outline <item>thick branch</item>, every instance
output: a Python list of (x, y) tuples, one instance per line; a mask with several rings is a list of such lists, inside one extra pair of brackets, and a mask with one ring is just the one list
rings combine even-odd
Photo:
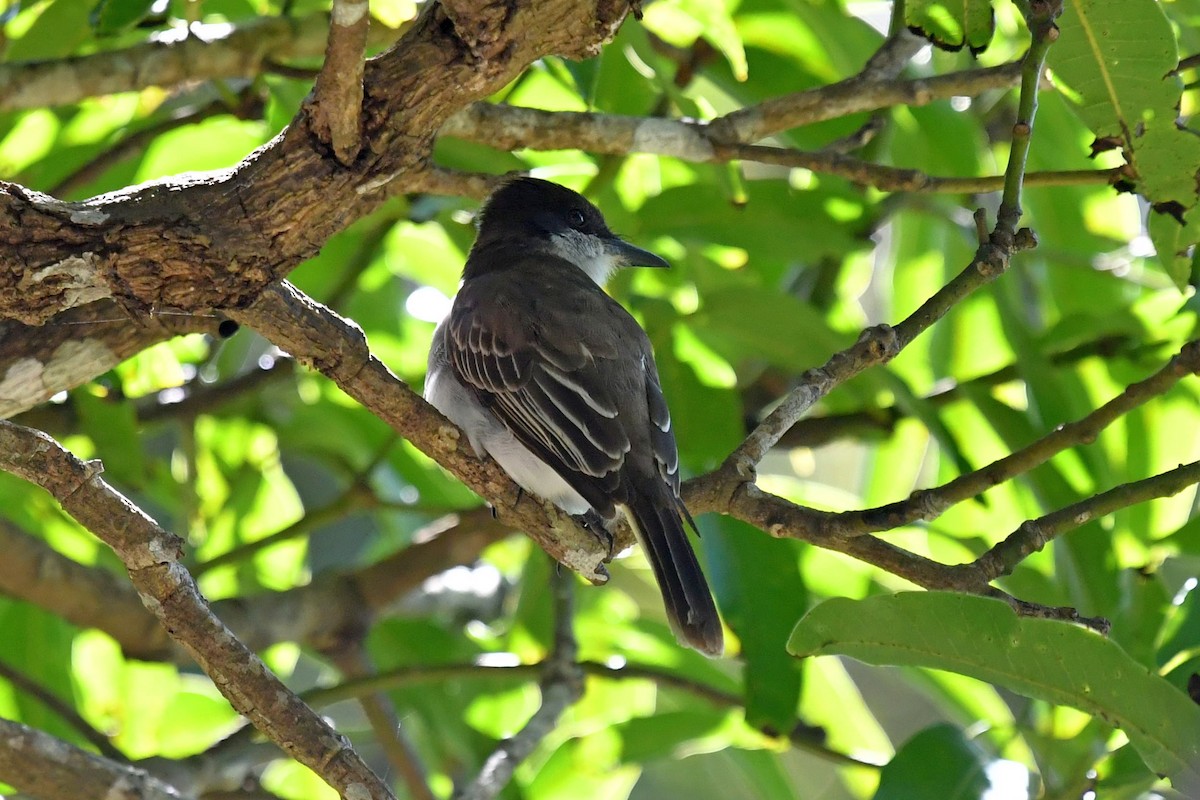
[[(65, 203), (11, 184), (0, 184), (0, 316), (40, 325), (67, 308), (109, 296), (137, 313), (167, 307), (190, 311), (246, 306), (261, 290), (317, 251), (331, 235), (380, 204), (390, 192), (410, 190), (427, 170), (434, 133), (454, 111), (501, 88), (536, 58), (552, 53), (578, 57), (591, 54), (614, 32), (628, 10), (622, 3), (603, 4), (591, 13), (569, 0), (541, 0), (515, 6), (511, 14), (480, 16), (468, 42), (462, 39), (440, 4), (430, 4), (396, 47), (367, 64), (363, 79), (363, 151), (350, 167), (339, 163), (321, 144), (304, 109), (283, 133), (233, 169), (161, 181), (79, 203)], [(471, 49), (481, 37), (497, 48), (493, 58), (479, 59)]]
[(58, 316), (52, 325), (37, 327), (10, 320), (0, 320), (0, 419), (7, 418), (77, 386), (110, 369), (154, 343), (184, 333), (201, 332), (220, 337), (223, 318), (213, 314), (201, 315), (163, 313), (134, 317), (109, 300), (72, 309)]
[(187, 800), (173, 788), (141, 769), (84, 751), (64, 741), (17, 722), (0, 719), (0, 780), (31, 796), (41, 798), (137, 798), (141, 800)]

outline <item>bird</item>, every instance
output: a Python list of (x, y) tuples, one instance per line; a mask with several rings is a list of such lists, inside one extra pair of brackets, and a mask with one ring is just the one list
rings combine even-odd
[(666, 268), (669, 262), (616, 236), (597, 207), (577, 192), (552, 182), (523, 176), (505, 179), (483, 204), (477, 216), (477, 234), (466, 260), (459, 289), (446, 316), (434, 330), (423, 396), (464, 432), (478, 457), (492, 457), (523, 491), (546, 499), (611, 541), (620, 517), (628, 520), (651, 565), (672, 631), (680, 643), (714, 658), (724, 653), (723, 630), (715, 602), (685, 529), (697, 527), (681, 497), (678, 449), (649, 338), (631, 315), (601, 288), (616, 269), (632, 266)]

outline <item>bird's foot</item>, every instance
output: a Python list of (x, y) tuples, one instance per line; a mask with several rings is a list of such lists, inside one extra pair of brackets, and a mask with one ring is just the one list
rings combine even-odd
[(606, 549), (606, 554), (605, 562), (611, 561), (614, 555), (615, 537), (608, 529), (602, 516), (592, 508), (580, 515), (573, 515), (573, 519), (596, 538)]

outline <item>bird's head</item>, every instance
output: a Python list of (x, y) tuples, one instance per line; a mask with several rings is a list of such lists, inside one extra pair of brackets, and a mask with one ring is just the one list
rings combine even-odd
[(668, 267), (668, 262), (656, 255), (622, 240), (609, 229), (600, 211), (582, 195), (555, 183), (528, 177), (519, 177), (506, 182), (486, 200), (479, 216), (477, 246), (498, 242), (516, 243), (526, 247), (552, 253), (575, 264), (601, 286), (616, 269), (629, 266)]

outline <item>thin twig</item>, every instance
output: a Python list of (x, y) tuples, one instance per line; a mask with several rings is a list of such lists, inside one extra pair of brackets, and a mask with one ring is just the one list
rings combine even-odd
[(713, 487), (701, 478), (685, 483), (684, 500), (693, 512), (720, 511), (757, 527), (775, 536), (798, 539), (855, 558), (927, 589), (944, 589), (983, 594), (1004, 599), (1022, 614), (1079, 623), (1103, 632), (1107, 624), (1105, 620), (1082, 617), (1075, 609), (1046, 606), (1015, 599), (997, 589), (980, 585), (976, 575), (960, 565), (948, 565), (912, 552), (871, 535), (853, 537), (831, 536), (826, 532), (833, 514), (803, 507), (783, 498), (763, 491), (750, 482), (741, 484), (730, 494), (724, 494), (721, 486)]
[(180, 401), (168, 403), (161, 402), (157, 396), (151, 396), (137, 405), (137, 416), (139, 423), (146, 424), (169, 419), (194, 417), (214, 410), (226, 404), (255, 393), (272, 383), (294, 378), (298, 370), (294, 359), (280, 356), (267, 368), (255, 368), (217, 384), (205, 385), (198, 380), (183, 387), (187, 393)]
[(541, 683), (542, 704), (519, 733), (500, 744), (484, 764), (476, 778), (453, 796), (458, 800), (491, 800), (508, 784), (516, 767), (529, 756), (553, 729), (566, 709), (580, 698), (583, 688), (582, 672), (576, 660), (577, 646), (573, 631), (573, 576), (555, 567), (551, 568), (555, 613), (553, 648), (550, 656), (543, 664), (543, 675)]
[[(906, 411), (900, 406), (893, 404), (840, 413), (806, 417), (798, 421), (777, 443), (777, 447), (817, 447), (844, 438), (869, 438), (890, 435), (898, 422), (906, 417)], [(1102, 337), (1047, 356), (1048, 362), (1057, 366), (1073, 364), (1095, 356), (1136, 360), (1140, 354), (1159, 351), (1162, 342), (1135, 343), (1133, 337), (1119, 334)], [(1016, 364), (1010, 364), (993, 372), (958, 382), (925, 395), (921, 401), (939, 409), (964, 399), (965, 390), (991, 388), (1020, 378), (1020, 370)], [(772, 393), (767, 401), (759, 400), (762, 405), (767, 405), (779, 395)]]
[[(971, 177), (932, 176), (922, 170), (894, 167), (873, 163), (834, 152), (809, 152), (786, 148), (737, 144), (716, 146), (714, 150), (714, 160), (743, 160), (792, 168), (800, 168), (844, 178), (859, 185), (870, 186), (883, 191), (962, 194), (978, 194), (1004, 189), (1006, 177), (1002, 175)], [(1028, 175), (1026, 183), (1037, 186), (1072, 186), (1111, 183), (1122, 175), (1121, 167), (1103, 170), (1049, 171)]]
[[(489, 665), (474, 663), (406, 666), (304, 692), (301, 697), (313, 707), (323, 707), (353, 699), (367, 693), (384, 691), (420, 683), (441, 683), (473, 679), (491, 680), (498, 678), (530, 680), (544, 674), (546, 664), (542, 663), (515, 665)], [(586, 660), (578, 665), (587, 676), (609, 680), (647, 680), (659, 687), (684, 693), (719, 708), (744, 708), (745, 699), (739, 694), (722, 690), (658, 666), (629, 663), (617, 666)], [(796, 733), (806, 727), (798, 723), (788, 739), (796, 746), (835, 763), (877, 769), (879, 765), (834, 750), (811, 737)], [(208, 752), (232, 750), (242, 747), (254, 734), (254, 728), (246, 727), (228, 737)]]
[(321, 507), (305, 512), (301, 518), (272, 534), (240, 545), (189, 568), (195, 578), (213, 569), (242, 562), (264, 550), (287, 541), (307, 535), (313, 531), (338, 520), (356, 511), (374, 509), (382, 505), (379, 497), (371, 488), (367, 480), (391, 450), (398, 438), (392, 433), (377, 450), (370, 460), (351, 480), (348, 486), (333, 500)]
[[(318, 12), (297, 19), (285, 16), (267, 16), (232, 26), (224, 24), (193, 24), (187, 37), (160, 38), (115, 50), (105, 50), (64, 60), (0, 64), (0, 112), (75, 103), (89, 97), (140, 90), (152, 86), (170, 88), (184, 82), (255, 77), (264, 69), (264, 62), (319, 57), (328, 43), (329, 15)], [(408, 25), (393, 30), (380, 25), (372, 26), (371, 45), (378, 48), (393, 43)]]
[(979, 495), (990, 488), (1035, 468), (1069, 447), (1092, 442), (1107, 427), (1119, 418), (1148, 401), (1165, 393), (1185, 376), (1200, 373), (1200, 339), (1187, 344), (1157, 372), (1144, 380), (1131, 385), (1107, 403), (1081, 419), (1060, 426), (1042, 438), (976, 471), (962, 475), (939, 487), (914, 492), (908, 499), (876, 508), (839, 514), (831, 518), (825, 533), (835, 536), (850, 536), (895, 529), (914, 522), (935, 519), (955, 504)]
[(1014, 225), (1019, 218), (1019, 193), (1023, 178), (1037, 101), (1026, 96), (1038, 92), (1047, 48), (1058, 34), (1053, 22), (1054, 12), (1045, 24), (1031, 25), (1034, 39), (1022, 66), (1022, 85), (1019, 122), (1014, 131), (1014, 140), (1006, 172), (1004, 197), (995, 229), (987, 242), (981, 243), (970, 265), (894, 329), (884, 326), (867, 329), (853, 346), (832, 356), (824, 366), (806, 373), (801, 382), (726, 460), (718, 471), (728, 481), (753, 481), (757, 464), (797, 420), (832, 389), (869, 367), (888, 361), (972, 292), (1004, 272), (1014, 252), (1035, 246), (1036, 241), (1029, 231), (1017, 236)]
[(1022, 62), (1021, 85), (1018, 103), (1017, 119), (1013, 126), (1009, 160), (1005, 175), (1005, 184), (994, 237), (1010, 237), (1014, 235), (1021, 215), (1021, 191), (1035, 122), (1040, 84), (1049, 47), (1058, 39), (1059, 31), (1055, 23), (1062, 10), (1062, 0), (1030, 0), (1026, 19), (1031, 33), (1031, 45)]
[(1047, 543), (1063, 533), (1126, 507), (1152, 499), (1173, 496), (1188, 487), (1200, 483), (1200, 460), (1151, 477), (1121, 485), (1036, 519), (1027, 521), (962, 571), (965, 575), (971, 573), (983, 584), (1009, 574), (1025, 558), (1043, 548)]
[(756, 142), (776, 133), (821, 121), (897, 105), (922, 106), (936, 100), (959, 96), (975, 96), (989, 90), (1010, 88), (1018, 83), (1022, 65), (1013, 63), (999, 66), (925, 78), (880, 82), (860, 74), (837, 83), (768, 100), (760, 104), (740, 109), (712, 121), (712, 140), (728, 144)]
[(182, 110), (139, 130), (129, 134), (76, 170), (66, 175), (48, 190), (51, 195), (63, 198), (93, 182), (114, 165), (143, 152), (151, 142), (164, 133), (220, 115), (229, 113), (230, 109), (223, 100), (217, 99), (200, 106)]
[(191, 572), (196, 579), (215, 569), (242, 563), (266, 549), (303, 537), (322, 527), (335, 522), (357, 511), (372, 509), (378, 505), (378, 498), (370, 488), (355, 481), (330, 502), (306, 512), (294, 522), (269, 535), (239, 545), (206, 560), (189, 566)]
[[(403, 730), (395, 708), (383, 692), (377, 691), (359, 695), (358, 699), (379, 744), (389, 762), (402, 778), (412, 800), (436, 800), (428, 782), (427, 772), (421, 761), (418, 751)], [(362, 641), (351, 644), (332, 656), (336, 665), (350, 678), (369, 676), (375, 672), (369, 657), (362, 647)]]

